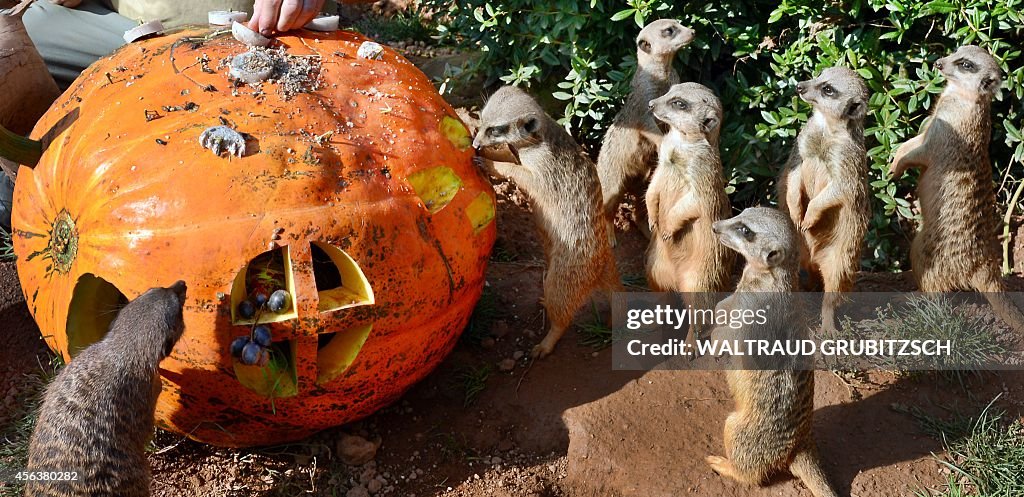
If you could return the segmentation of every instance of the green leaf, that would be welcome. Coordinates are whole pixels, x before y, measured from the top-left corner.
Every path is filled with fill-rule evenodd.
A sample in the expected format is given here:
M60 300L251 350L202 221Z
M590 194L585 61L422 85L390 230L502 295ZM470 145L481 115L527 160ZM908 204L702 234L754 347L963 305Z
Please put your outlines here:
M617 12L611 16L611 21L620 21L629 17L633 15L636 11L636 9L627 9Z

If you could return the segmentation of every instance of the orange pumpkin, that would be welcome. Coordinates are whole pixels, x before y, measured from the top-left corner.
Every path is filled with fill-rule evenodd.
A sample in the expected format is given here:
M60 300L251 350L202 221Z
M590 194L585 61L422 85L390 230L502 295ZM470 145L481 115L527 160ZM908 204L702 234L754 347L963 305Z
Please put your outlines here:
M321 429L362 418L393 401L435 367L454 346L482 290L487 259L494 241L494 191L472 164L473 152L466 129L421 71L388 48L376 59L358 56L364 37L348 32L320 33L305 31L278 38L270 49L291 67L308 67L313 79L286 84L286 76L252 85L230 81L228 59L247 50L227 33L190 29L131 44L90 67L40 120L31 137L49 143L35 169L20 169L15 195L13 240L23 292L48 345L67 359L102 336L120 304L151 288L184 279L189 285L185 335L161 366L163 386L156 413L158 425L211 444L237 447L294 441ZM278 285L292 295L292 305L279 313L265 312L257 317L272 328L271 361L263 367L244 365L229 352L231 341L250 332L253 323L237 310L254 290L252 276L265 268L268 252L277 258ZM219 151L205 131L223 124L246 137L242 157Z

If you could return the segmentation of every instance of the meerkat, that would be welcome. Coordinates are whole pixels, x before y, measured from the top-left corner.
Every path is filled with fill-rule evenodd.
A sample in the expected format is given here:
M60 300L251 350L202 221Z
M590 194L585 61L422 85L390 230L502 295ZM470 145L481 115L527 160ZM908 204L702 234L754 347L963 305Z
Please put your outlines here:
M535 100L519 88L508 86L499 89L488 99L481 113L480 125L473 145L485 154L491 148L508 147L521 164L476 157L477 163L495 175L513 180L531 200L536 222L543 237L547 267L544 279L544 306L551 324L547 335L532 351L532 356L540 358L548 355L571 323L576 312L596 288L610 292L622 289L607 231L608 226L601 214L601 188L594 165L568 133L542 110Z
M629 96L606 133L598 157L597 168L603 193L604 213L611 228L609 234L614 238L614 219L623 194L630 190L641 191L638 184L645 181L657 160L658 146L664 134L646 107L650 101L665 94L672 85L679 83L679 75L673 68L673 61L678 50L692 42L695 35L694 29L683 26L678 20L662 19L650 23L642 29L637 38L637 69L631 81ZM646 229L646 223L639 214L637 223L643 233Z
M821 467L812 431L814 371L805 365L799 366L796 358L787 359L788 364L772 368L758 367L754 358L736 355L734 368L726 371L728 386L737 406L725 421L724 437L726 457L709 456L705 459L715 472L746 484L761 485L772 475L786 469L803 482L815 497L833 497L837 495ZM737 331L726 325L716 328L712 335L715 340L732 338L777 340L800 339L807 336L807 322L793 293L796 284L800 256L799 237L787 214L775 209L757 207L745 209L739 216L714 223L713 228L721 243L742 255L747 261L735 293L720 303L717 309L766 312L765 322L753 321Z
M47 388L29 447L27 471L53 471L78 473L75 481L30 481L25 488L26 497L48 496L77 497L106 495L123 497L148 496L151 476L144 450L153 432L155 406L161 387L158 365L171 352L184 330L182 313L187 289L184 282L179 281L170 287L150 289L121 310L104 338L80 352Z
M802 232L801 254L802 265L811 277L813 287L820 288L825 292L821 312L822 327L827 330L835 330L835 311L840 301L841 293L852 291L860 262L861 249L870 218L870 211L867 178L868 166L864 132L864 121L867 109L868 91L863 79L853 70L841 67L824 69L818 77L796 84L796 91L801 98L812 105L813 114L798 136L797 142L779 178L778 195L779 206Z
M653 291L679 291L688 305L707 310L713 305L712 292L724 292L728 288L735 257L733 253L718 242L712 231L712 223L730 216L731 208L727 195L717 143L722 117L722 104L711 90L697 83L682 83L673 86L667 93L649 103L651 114L670 128L660 146L658 164L646 194L651 236L647 257L647 281ZM703 327L691 323L689 337L693 340L699 338Z
M999 266L998 221L992 210L996 204L991 162L988 153L991 131L991 101L1001 84L1001 71L995 59L985 50L977 46L963 46L952 54L937 61L935 66L947 78L947 85L936 103L931 119L920 134L900 146L895 153L891 167L892 178L900 178L911 166L922 169L917 188L922 221L911 247L911 262L920 291L945 292L957 290L974 290L983 292L997 314L1012 328L1024 334L1024 315L1004 293Z

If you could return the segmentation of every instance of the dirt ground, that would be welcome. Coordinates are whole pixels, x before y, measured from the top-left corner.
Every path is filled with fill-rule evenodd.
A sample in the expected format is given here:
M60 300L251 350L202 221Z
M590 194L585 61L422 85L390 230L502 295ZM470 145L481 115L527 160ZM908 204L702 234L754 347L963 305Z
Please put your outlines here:
M685 494L704 496L808 496L807 490L789 477L781 477L759 490L722 479L705 466L704 455L722 453L722 425L732 404L721 372L613 372L610 349L596 350L580 342L579 330L567 334L552 357L532 363L524 356L545 331L541 305L542 252L522 195L506 185L499 185L499 240L489 269L487 294L493 311L484 328L466 336L439 369L407 393L400 402L360 422L324 431L299 443L249 450L218 449L159 431L150 457L154 472L153 495L241 496L312 495L357 497L371 495L468 497L472 496L523 497L620 495L618 489L638 485L649 490L621 495L656 496L656 478L684 484ZM824 371L817 373L815 428L825 467L843 494L857 497L909 495L916 489L937 488L946 476L932 454L943 451L940 441L925 434L908 410L917 409L943 419L957 412L974 412L1001 393L1000 403L1016 416L1024 410L1024 385L1016 372L974 378L964 388L930 376L898 377L882 372L843 378ZM0 264L0 399L5 399L0 419L23 399L22 380L47 362L47 354L20 294L13 264ZM566 410L600 401L591 414L605 435L622 439L612 459L592 460L602 453L580 440L583 457L569 461L570 437L563 416ZM627 282L642 274L643 239L632 230L619 233L617 256ZM864 274L858 283L858 291L911 290L913 286L904 275ZM370 461L354 467L341 462L346 439L381 444ZM670 474L641 475L637 482L636 468L665 467ZM595 321L594 311L585 309L577 317L577 325ZM1024 279L1012 279L1013 290L1024 290ZM637 415L622 421L623 410ZM473 399L466 391L481 389Z

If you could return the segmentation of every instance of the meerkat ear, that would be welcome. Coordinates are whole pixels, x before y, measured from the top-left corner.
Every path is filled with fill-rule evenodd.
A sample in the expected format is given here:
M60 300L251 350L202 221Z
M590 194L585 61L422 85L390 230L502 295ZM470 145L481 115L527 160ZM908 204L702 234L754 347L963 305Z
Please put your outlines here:
M997 75L994 76L990 75L983 78L980 85L980 89L985 92L993 92L998 88L1001 83L1001 78Z
M540 124L539 119L535 116L528 116L521 119L519 124L526 132L530 134L535 134L539 130Z
M763 261L766 266L772 267L776 266L781 263L785 256L785 251L781 249L775 248L777 249L770 249L763 253Z
M639 39L637 42L637 48L646 53L650 53L651 50L651 46L650 42L644 39Z
M856 119L863 118L866 113L866 104L861 100L857 99L849 102L844 112L844 116L848 119Z
M719 121L717 116L713 114L707 114L701 123L701 130L706 133L711 131L717 127Z

